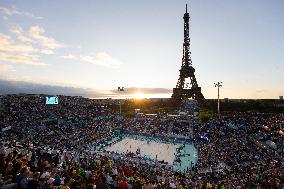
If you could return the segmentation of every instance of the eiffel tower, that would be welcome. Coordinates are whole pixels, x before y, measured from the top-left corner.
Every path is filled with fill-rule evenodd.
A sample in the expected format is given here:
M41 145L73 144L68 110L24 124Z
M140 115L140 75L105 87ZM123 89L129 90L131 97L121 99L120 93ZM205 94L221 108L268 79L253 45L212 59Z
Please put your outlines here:
M197 100L198 102L202 102L204 100L204 96L201 92L201 87L199 87L194 74L195 70L192 66L191 54L190 49L189 25L189 14L187 11L187 3L186 6L186 12L183 17L184 21L184 34L183 51L182 66L181 66L179 78L175 89L174 87L173 90L172 99L179 101L185 99L191 98ZM189 78L190 82L191 83L186 83L186 78Z

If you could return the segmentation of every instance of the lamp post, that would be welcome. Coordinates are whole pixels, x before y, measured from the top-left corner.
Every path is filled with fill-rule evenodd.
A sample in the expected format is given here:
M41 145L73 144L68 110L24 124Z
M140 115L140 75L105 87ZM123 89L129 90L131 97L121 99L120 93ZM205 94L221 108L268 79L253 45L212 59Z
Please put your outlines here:
M120 93L119 92L124 91L124 87L118 87L118 96L118 98ZM121 99L119 99L120 111L120 116L121 114Z
M214 83L215 87L218 87L218 114L220 114L220 105L219 92L219 88L222 87L222 82L216 82L218 83Z

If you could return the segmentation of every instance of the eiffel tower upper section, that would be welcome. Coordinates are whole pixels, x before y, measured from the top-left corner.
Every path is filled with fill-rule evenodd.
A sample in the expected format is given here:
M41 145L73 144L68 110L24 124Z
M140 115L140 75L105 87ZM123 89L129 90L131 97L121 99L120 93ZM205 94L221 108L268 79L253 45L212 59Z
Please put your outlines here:
M183 51L182 66L181 66L179 78L175 89L174 87L173 90L172 98L178 100L186 99L191 98L196 100L200 102L205 98L201 92L201 87L199 87L194 74L195 70L192 66L191 54L190 49L189 25L189 14L187 11L187 4L186 6L186 12L183 17L184 21L184 34ZM189 78L189 83L185 83L187 78Z

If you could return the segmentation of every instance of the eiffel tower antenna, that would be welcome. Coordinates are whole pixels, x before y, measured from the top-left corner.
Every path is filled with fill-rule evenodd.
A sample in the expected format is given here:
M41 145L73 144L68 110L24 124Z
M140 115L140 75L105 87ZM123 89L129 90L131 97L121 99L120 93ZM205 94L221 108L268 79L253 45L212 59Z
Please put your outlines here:
M187 12L187 3L186 5L186 14Z
M201 92L201 87L199 87L194 74L195 70L192 66L191 54L190 49L189 25L189 14L187 11L187 3L186 6L186 12L183 17L184 21L184 33L183 52L182 65L180 70L179 78L176 86L173 90L172 98L176 100L181 100L189 98L192 98L200 102L204 100L204 96ZM190 79L190 83L186 83L185 81L186 77Z

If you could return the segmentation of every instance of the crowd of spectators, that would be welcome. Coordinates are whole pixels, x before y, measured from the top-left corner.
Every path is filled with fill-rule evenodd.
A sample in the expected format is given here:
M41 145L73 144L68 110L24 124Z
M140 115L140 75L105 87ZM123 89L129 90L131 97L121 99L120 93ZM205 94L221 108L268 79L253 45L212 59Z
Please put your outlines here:
M97 101L80 97L59 96L59 105L45 105L43 95L7 95L1 97L0 126L1 133L0 140L0 187L5 188L25 189L42 188L82 189L107 188L132 189L173 188L267 188L276 189L284 187L284 149L283 140L284 118L283 114L241 113L231 112L205 122L201 122L197 119L181 120L181 118L169 119L165 117L137 118L128 118L122 117L116 112L107 107L97 103ZM125 155L113 158L95 153L90 153L92 147L111 137L117 128L134 134L170 137L183 135L191 138L198 151L198 162L190 171L184 173L176 172L154 164L149 165L135 161ZM207 140L197 140L204 137L205 135Z

